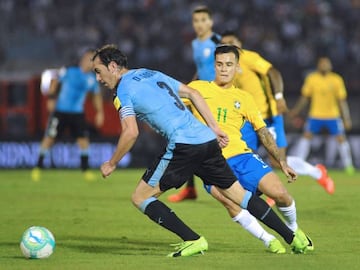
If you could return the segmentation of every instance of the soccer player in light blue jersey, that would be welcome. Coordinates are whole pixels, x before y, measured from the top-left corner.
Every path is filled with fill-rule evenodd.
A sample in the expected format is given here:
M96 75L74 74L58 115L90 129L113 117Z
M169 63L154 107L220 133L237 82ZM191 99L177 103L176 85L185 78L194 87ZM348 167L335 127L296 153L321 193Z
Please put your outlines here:
M221 36L213 32L212 27L213 27L212 14L208 7L204 6L197 6L192 13L192 20L193 28L196 34L196 38L192 42L193 57L197 70L193 80L200 79L198 80L213 81L215 78L215 71L214 67L215 59L214 54L217 44L221 41ZM187 181L186 187L178 193L170 195L167 199L171 202L179 202L186 199L196 199L197 195L193 177Z
M288 243L303 244L301 240L288 228L268 205L258 197L243 189L232 172L221 152L221 147L226 147L229 138L220 129L205 101L197 91L160 72L146 69L127 69L127 57L114 45L107 45L97 51L93 58L93 67L98 81L113 91L114 97L114 104L119 113L122 128L122 132L116 149L111 158L102 164L101 171L103 177L107 177L115 170L119 160L129 151L136 142L139 132L136 118L141 119L167 139L168 143L162 155L146 170L132 195L132 201L135 206L156 223L179 236L184 241L177 245L174 252L170 253L169 257L187 256L202 253L208 249L208 244L205 238L196 233L189 227L170 209L162 202L157 199L162 193L172 188L179 188L184 182L195 174L200 177L205 184L214 185L222 195L251 213L265 224L279 233ZM188 98L202 116L207 126L198 121L185 106L180 98Z
M211 81L215 79L214 58L214 52L217 45L221 41L221 36L213 32L212 28L213 24L211 12L206 6L199 6L193 10L192 15L192 20L193 28L196 34L196 38L192 42L193 57L196 67L197 72L196 75L197 79Z
M44 159L50 148L54 143L56 138L62 134L68 128L72 136L76 139L81 151L81 168L84 173L85 180L94 180L95 176L88 170L89 166L88 158L89 136L85 121L84 110L84 105L87 94L90 93L93 95L93 103L96 110L95 124L98 128L103 124L104 118L102 99L99 86L94 73L92 71L92 63L91 59L94 53L94 50L87 50L81 57L78 66L71 66L60 70L57 78L51 81L49 93L47 97L48 101L47 107L51 114L48 123L45 134L42 140L37 165L32 171L31 176L34 181L40 180L40 171L44 166Z

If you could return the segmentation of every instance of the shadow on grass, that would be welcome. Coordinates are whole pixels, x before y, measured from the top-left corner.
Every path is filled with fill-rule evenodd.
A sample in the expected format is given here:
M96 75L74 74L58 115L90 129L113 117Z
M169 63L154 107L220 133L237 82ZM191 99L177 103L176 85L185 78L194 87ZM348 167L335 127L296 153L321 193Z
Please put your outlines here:
M24 259L24 258L21 254L20 248L19 246L19 242L0 242L0 250L3 251L10 248L11 249L18 249L18 255L4 255L4 253L0 254L0 258L4 258L19 259ZM1 266L0 268L1 270Z
M169 245L165 242L159 242L149 241L137 239L128 239L127 237L113 238L108 237L86 236L78 236L68 236L65 238L59 239L57 242L58 247L69 249L77 250L82 252L91 253L100 253L121 255L134 255L138 256L139 254L146 255L153 255L158 252L163 253L168 247L167 251L171 251Z

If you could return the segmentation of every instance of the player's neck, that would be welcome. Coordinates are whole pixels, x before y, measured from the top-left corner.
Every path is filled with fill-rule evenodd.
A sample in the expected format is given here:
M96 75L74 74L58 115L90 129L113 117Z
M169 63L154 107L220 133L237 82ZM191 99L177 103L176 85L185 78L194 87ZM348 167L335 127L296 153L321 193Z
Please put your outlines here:
M129 71L128 69L123 67L123 68L120 69L117 73L118 80L114 88L113 89L113 90L117 89L118 86L122 79L123 75L127 73Z
M213 33L212 30L210 30L201 35L198 35L197 38L202 41L203 41L211 37Z
M232 82L225 83L219 82L215 80L214 83L219 87L223 89L227 89L232 87Z
M319 71L320 75L325 76L329 74L331 72L327 71Z
M130 70L129 69L124 67L123 67L119 70L119 74L120 78L126 73Z

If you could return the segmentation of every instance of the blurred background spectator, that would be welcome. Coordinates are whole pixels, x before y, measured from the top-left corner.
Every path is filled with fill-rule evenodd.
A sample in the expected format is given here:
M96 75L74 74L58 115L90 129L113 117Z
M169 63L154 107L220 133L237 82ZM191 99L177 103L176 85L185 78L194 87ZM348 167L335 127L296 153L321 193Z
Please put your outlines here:
M129 57L130 67L144 67L161 70L184 82L190 81L195 71L195 67L192 60L191 41L195 37L191 23L191 11L196 5L205 4L213 11L214 31L220 33L226 30L236 30L244 43L244 48L257 51L276 66L282 73L284 79L286 95L290 108L300 93L300 88L306 74L315 67L316 58L321 55L329 56L333 62L334 70L342 75L345 81L349 95L349 103L352 114L354 128L352 134L360 134L360 107L358 106L360 97L360 0L295 0L291 1L275 0L251 0L243 1L221 0L198 1L144 0L0 0L0 84L5 81L4 86L9 81L39 77L43 69L59 67L65 63L73 63L84 48L100 46L107 43L117 44ZM0 87L0 138L5 128L4 122L8 121L16 131L20 126L11 121L14 112L9 110L9 104L4 106L4 100L19 100L16 95L27 87L17 91L8 91L8 94L3 94ZM34 134L42 124L37 123L39 117L33 115L32 124L36 126ZM288 124L288 131L301 131L301 122L297 129Z
M45 68L72 61L81 47L98 46L107 43L117 43L128 56L132 67L144 66L163 70L184 81L190 80L194 70L191 55L190 42L194 35L191 25L191 9L197 4L193 1L149 0L80 0L76 1L64 0L1 0L0 5L0 15L2 19L0 26L0 70L2 74L17 72L40 72ZM220 33L225 30L236 29L244 41L246 47L260 52L281 70L289 84L298 86L303 77L303 72L314 65L317 56L326 54L332 59L335 69L343 74L351 90L360 83L356 79L360 64L360 0L297 0L291 1L269 0L239 1L223 0L220 5L217 0L201 2L208 5L214 13L215 31ZM298 91L295 87L290 90Z

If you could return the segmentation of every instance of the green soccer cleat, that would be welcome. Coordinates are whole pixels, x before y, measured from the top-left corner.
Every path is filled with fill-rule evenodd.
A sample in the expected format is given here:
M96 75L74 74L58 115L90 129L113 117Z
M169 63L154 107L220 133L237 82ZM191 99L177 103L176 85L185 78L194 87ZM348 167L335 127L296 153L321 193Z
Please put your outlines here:
M307 237L301 229L297 229L294 234L294 236L293 240L291 244L292 253L298 254L301 253L306 253L308 245L310 244L308 239Z
M355 174L355 169L352 165L348 165L350 166L345 167L345 171L347 175L351 176Z
M41 169L38 167L36 167L32 169L31 174L31 180L35 182L36 182L40 181L41 177Z
M166 256L168 257L177 257L184 256L182 257L191 256L197 254L204 254L204 251L208 250L208 244L206 240L202 235L199 239L191 241L185 241L181 243L172 245L170 246L174 246L176 251L171 253Z
M268 251L272 253L278 254L282 254L286 253L286 249L285 248L278 239L274 238L274 239L270 241L268 248Z
M306 251L314 251L314 246L313 242L309 236L307 234L306 237L309 243L307 247L306 246Z
M92 182L97 180L97 176L91 171L87 170L83 172L84 179L89 182Z

